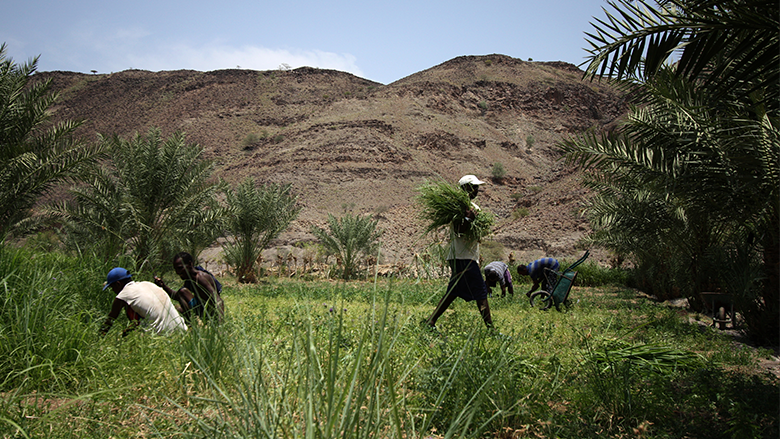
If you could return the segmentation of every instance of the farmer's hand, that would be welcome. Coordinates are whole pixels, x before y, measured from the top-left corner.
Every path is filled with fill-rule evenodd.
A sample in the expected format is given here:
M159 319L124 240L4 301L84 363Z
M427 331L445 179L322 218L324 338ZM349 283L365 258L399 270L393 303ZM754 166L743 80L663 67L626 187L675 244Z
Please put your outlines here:
M159 277L158 276L154 276L154 283L161 288L165 286L165 284L163 280Z
M472 209L468 209L465 214L465 220L470 222L476 219L476 212Z

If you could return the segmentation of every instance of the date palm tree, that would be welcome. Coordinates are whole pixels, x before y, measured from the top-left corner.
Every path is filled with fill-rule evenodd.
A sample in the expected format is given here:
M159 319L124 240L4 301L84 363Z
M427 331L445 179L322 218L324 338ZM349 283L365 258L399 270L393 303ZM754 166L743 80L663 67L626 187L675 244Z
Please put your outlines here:
M184 134L176 133L163 140L160 130L152 128L146 135L137 134L128 140L115 136L100 138L110 157L106 168L94 174L87 186L74 189L75 202L61 204L54 209L67 223L69 229L84 242L102 243L104 252L122 251L125 246L131 253L138 267L150 263L154 266L167 262L172 255L184 249L195 255L213 242L222 232L223 209L218 205L215 196L225 185L212 179L213 164L202 158L202 147L186 143Z
M374 256L380 245L379 239L383 232L377 229L378 221L373 219L370 215L364 216L347 213L339 219L329 213L328 222L328 228L314 227L310 230L320 241L327 254L336 255L343 269L342 278L346 280L354 277L359 266L361 257Z
M0 49L0 243L11 233L21 234L35 223L31 220L32 208L41 196L58 184L77 178L90 168L102 150L99 145L84 143L73 134L81 123L68 121L54 125L49 122L49 110L59 96L51 90L51 81L35 81L33 75L37 68L38 57L20 66L6 56L6 44L1 44Z
M714 98L738 102L747 107L752 107L756 98L768 107L770 113L776 113L780 104L780 31L780 18L777 12L777 2L770 0L661 0L650 4L643 0L618 0L606 2L616 11L593 23L595 32L586 34L590 47L586 70L586 77L604 77L620 80L650 80L670 61L675 61L677 76L696 80L698 86L707 88Z
M742 303L751 334L761 338L777 339L780 296L778 249L780 245L780 142L778 113L780 68L780 33L776 3L767 1L666 0L653 7L642 1L620 0L609 4L618 11L597 22L595 32L588 35L592 50L585 77L614 79L623 85L634 104L624 124L611 134L588 134L564 141L562 147L569 162L591 169L590 184L598 190L590 212L600 231L596 238L621 244L624 251L641 242L682 255L689 276L695 278L687 294L693 297L703 287L708 255L744 247L745 241L756 242L764 263L763 293L748 298Z
M292 186L272 184L257 186L254 179L248 178L233 191L227 191L227 200L229 212L226 219L226 229L229 233L228 242L224 249L226 258L230 264L236 268L236 276L240 282L251 283L256 282L255 264L268 244L287 228L298 215L302 207L296 204L298 197L292 193Z

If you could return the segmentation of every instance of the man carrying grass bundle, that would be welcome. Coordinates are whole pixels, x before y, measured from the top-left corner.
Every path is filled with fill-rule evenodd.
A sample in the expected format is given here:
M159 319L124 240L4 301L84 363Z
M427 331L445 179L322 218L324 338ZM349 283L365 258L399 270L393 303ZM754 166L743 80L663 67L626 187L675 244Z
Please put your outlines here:
M421 193L416 200L423 206L422 218L430 222L425 234L446 227L450 230L450 244L447 259L451 268L451 275L446 292L430 317L425 323L434 329L437 320L458 296L466 301L475 301L486 326L492 328L493 324L488 301L488 290L479 267L479 243L482 237L490 233L493 222L493 216L486 212L482 212L472 200L476 197L483 182L473 175L466 175L458 181L459 186L455 187L445 182L425 184L417 190Z

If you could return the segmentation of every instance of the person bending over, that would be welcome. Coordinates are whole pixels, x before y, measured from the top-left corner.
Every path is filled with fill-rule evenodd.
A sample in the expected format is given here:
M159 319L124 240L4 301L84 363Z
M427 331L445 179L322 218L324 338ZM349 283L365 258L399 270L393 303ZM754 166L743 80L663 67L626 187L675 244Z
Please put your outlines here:
M486 286L491 290L497 283L501 289L501 298L505 297L508 290L509 295L513 297L513 284L512 279L508 265L500 261L493 261L485 266L483 270L485 275Z
M112 326L114 321L124 308L131 324L122 332L123 336L142 324L150 327L158 334L168 334L177 330L188 330L184 320L177 310L164 290L150 282L136 282L132 280L132 276L125 268L117 267L109 271L103 291L110 287L116 295L108 317L102 326L100 332L104 336Z
M528 297L541 286L542 290L547 291L551 294L550 288L555 285L556 279L556 275L548 270L558 270L560 265L558 260L548 257L535 260L527 265L518 265L517 270L518 274L522 276L529 276L533 282L531 289L526 294Z

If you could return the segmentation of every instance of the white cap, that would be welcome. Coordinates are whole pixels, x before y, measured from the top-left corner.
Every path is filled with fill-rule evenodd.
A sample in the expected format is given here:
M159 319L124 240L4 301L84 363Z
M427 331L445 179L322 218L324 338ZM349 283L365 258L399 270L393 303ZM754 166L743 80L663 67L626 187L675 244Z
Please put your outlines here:
M472 175L464 175L458 182L459 185L462 186L467 184L478 185L484 184L485 182L479 180L476 176Z

